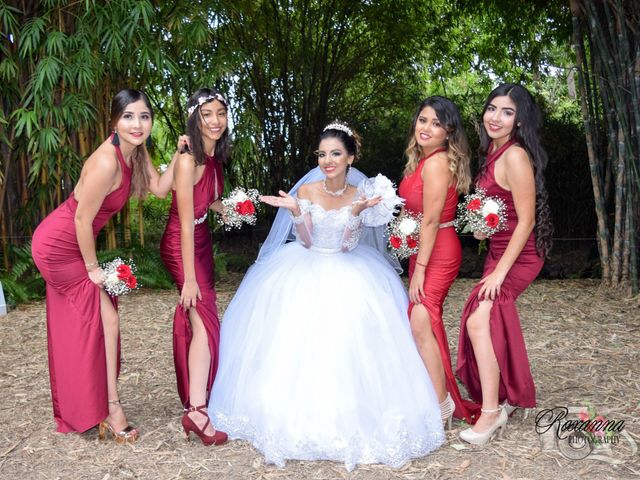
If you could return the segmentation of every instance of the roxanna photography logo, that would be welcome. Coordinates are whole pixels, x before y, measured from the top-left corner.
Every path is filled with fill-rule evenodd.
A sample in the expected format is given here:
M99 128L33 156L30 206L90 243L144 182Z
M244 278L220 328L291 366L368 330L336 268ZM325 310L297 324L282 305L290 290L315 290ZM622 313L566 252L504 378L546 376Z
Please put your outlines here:
M540 437L544 450L557 450L566 458L574 460L586 459L603 461L614 464L624 463L627 456L635 456L638 450L636 442L625 429L625 420L608 418L598 413L592 405L585 407L556 407L540 411L535 417L535 428ZM614 456L614 449L618 450L618 454Z

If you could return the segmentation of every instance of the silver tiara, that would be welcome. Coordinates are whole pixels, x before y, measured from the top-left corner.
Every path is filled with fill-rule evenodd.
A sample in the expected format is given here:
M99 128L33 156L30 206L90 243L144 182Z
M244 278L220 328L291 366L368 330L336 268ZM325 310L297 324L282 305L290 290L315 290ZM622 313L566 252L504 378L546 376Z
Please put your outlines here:
M342 123L338 122L334 122L327 125L323 130L323 132L327 130L339 130L344 132L350 136L351 137L353 137L353 133L351 129L349 127Z
M217 100L227 106L227 102L225 98L219 93L214 93L216 94L203 96L199 97L197 101L197 105L190 106L187 110L189 116L199 107L206 103L207 103L213 100Z

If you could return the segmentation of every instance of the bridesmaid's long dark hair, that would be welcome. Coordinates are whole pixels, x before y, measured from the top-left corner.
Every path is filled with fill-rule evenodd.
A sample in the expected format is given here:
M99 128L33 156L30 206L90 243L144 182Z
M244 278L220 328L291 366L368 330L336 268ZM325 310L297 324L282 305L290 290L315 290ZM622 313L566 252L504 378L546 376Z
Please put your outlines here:
M514 102L516 109L514 128L510 136L526 151L532 164L534 171L536 195L535 230L537 252L540 257L547 257L552 246L552 240L553 228L548 200L548 193L545 186L544 171L548 162L548 156L541 143L540 136L540 130L542 123L542 114L534 99L527 89L518 84L506 83L500 85L491 92L484 106L481 117L482 119L489 105L496 96L507 96ZM480 124L480 145L478 150L480 167L478 176L482 175L486 169L486 162L491 140L485 129L483 120Z
M187 101L187 108L195 107L195 109L189 117L187 121L187 134L191 140L191 149L196 165L202 165L206 163L206 157L202 140L201 121L201 105L198 103L200 98L215 97L204 104L209 103L215 100L220 101L228 112L228 105L223 99L225 98L218 90L209 88L201 88L194 93ZM230 152L230 144L229 127L227 126L221 137L216 143L214 154L217 160L223 164L227 162Z
M139 198L144 198L149 190L150 175L148 173L145 159L148 154L144 143L135 148L132 158L132 165L131 196ZM113 131L129 104L142 100L148 109L153 121L153 110L147 96L141 91L133 89L123 89L114 96L111 105L110 126Z

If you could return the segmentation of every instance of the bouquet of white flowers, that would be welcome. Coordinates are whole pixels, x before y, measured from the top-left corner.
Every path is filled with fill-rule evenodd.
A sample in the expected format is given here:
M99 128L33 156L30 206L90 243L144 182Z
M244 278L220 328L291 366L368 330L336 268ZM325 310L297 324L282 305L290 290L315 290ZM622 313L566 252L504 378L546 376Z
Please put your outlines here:
M241 187L236 187L227 197L222 199L222 203L224 207L222 215L218 217L218 221L227 231L233 228L240 228L244 222L254 226L257 220L255 206L259 201L259 192L255 189L250 189L246 190Z
M111 262L103 263L101 266L105 276L104 287L105 291L111 296L117 297L128 293L140 287L134 274L138 270L131 259L125 261L116 256Z
M487 196L485 190L479 188L472 194L466 195L463 201L457 206L457 217L455 221L455 229L461 233L480 232L489 237L498 232L507 228L506 221L507 217L506 212L506 205L500 198Z
M387 227L387 234L389 238L389 246L391 253L399 259L407 258L418 252L419 242L419 235L423 217L422 213L416 213L406 210L402 214L394 219Z

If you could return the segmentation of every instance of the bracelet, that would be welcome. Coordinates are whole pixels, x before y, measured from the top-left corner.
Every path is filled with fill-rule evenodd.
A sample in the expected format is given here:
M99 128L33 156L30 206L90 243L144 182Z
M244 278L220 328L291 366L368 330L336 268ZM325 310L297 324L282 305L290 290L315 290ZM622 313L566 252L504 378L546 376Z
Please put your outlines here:
M97 267L99 266L97 260L96 262L86 263L85 265L85 269L86 267L87 271L91 271L94 269L91 267Z
M427 264L425 264L421 263L416 260L416 264L424 268L428 267L427 266Z

